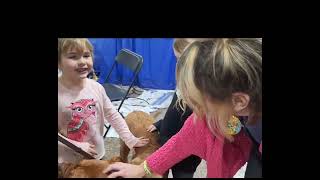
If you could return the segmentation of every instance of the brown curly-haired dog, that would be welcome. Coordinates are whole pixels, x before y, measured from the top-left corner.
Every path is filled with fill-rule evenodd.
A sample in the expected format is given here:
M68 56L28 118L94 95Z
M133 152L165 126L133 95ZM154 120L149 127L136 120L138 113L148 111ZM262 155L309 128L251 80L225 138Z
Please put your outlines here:
M115 157L109 160L82 160L79 164L65 163L59 165L59 177L62 178L105 178L109 175L103 173L103 169L104 170L111 164L115 162L128 162L128 155L130 150L121 139L120 142L121 143L120 150L120 157ZM142 163L145 159L147 157L158 149L160 146L158 142L159 134L156 132L150 133L145 129L154 123L154 118L150 115L144 112L140 111L135 111L129 114L125 119L131 132L137 137L144 137L149 139L149 143L145 146L137 148L134 148L135 153L134 153L130 162L129 163L138 165ZM160 176L151 176L154 177L162 177Z
M82 160L78 163L80 164L67 163L63 163L58 166L59 167L58 172L58 177L61 178L107 178L108 175L103 173L103 169L104 171L109 165L114 163L117 162L122 162L121 158L119 157L113 157L112 159L108 160L98 160L94 159L86 160L88 159Z
M142 163L147 157L157 150L160 146L158 142L159 138L160 138L158 133L156 131L151 133L147 131L147 128L154 123L154 118L150 115L144 112L140 111L135 111L128 114L125 119L130 130L135 137L144 137L149 139L149 143L145 146L136 148L134 148L134 152L131 161L128 163L138 165ZM123 162L128 162L128 155L130 151L130 150L125 144L123 141L120 141L120 155ZM155 177L160 177L158 176L152 176Z

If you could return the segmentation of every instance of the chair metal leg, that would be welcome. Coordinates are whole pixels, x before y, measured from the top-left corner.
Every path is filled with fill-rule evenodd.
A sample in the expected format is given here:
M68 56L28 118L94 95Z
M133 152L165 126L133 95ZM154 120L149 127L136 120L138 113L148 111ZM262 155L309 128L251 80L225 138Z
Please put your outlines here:
M104 138L105 138L107 134L111 127L111 125L107 126L106 124L103 125L106 127L106 131L103 137Z
M106 131L103 137L104 138L105 138L107 134L111 127L110 123L108 127L105 123L104 125L106 127ZM122 117L123 118L124 118L123 114L119 111L121 107L120 107L118 111L119 113Z
M123 120L125 118L121 112L118 113L122 116Z
M135 82L142 67L143 61L143 60L142 56L131 51L127 49L121 49L118 55L116 56L115 61L112 66L106 78L105 82L108 82L110 77L113 70L116 65L121 64L129 68L134 74L132 78L132 82L131 82L129 87L121 101L121 102L118 108L118 111L122 117L124 118L123 114L121 113L120 113L120 109L128 95ZM105 133L103 137L105 138L107 134L111 127L110 123L109 126L105 125L106 129L107 128ZM105 89L106 91L107 93L107 89ZM106 88L105 85L104 88Z

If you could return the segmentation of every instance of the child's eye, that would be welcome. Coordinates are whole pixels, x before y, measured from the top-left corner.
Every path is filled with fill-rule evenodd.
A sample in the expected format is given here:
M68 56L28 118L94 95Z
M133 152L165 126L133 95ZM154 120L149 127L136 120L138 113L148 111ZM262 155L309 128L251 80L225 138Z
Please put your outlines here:
M70 59L77 59L77 56L74 55L72 56L67 57Z
M88 58L92 56L89 54L87 54L82 57Z

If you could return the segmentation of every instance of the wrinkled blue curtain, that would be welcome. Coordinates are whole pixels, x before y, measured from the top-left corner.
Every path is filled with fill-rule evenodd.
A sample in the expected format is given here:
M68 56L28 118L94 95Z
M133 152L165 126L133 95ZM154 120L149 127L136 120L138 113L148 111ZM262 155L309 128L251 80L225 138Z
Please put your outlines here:
M175 75L176 59L174 55L172 47L173 39L171 38L88 38L94 47L94 68L99 78L98 83L104 83L114 61L116 56L121 49L124 48L128 49L142 56L144 61L142 68L134 85L142 88L165 89L174 89L176 85L175 80ZM132 73L121 66L116 66L111 75L110 83L128 85L131 81Z

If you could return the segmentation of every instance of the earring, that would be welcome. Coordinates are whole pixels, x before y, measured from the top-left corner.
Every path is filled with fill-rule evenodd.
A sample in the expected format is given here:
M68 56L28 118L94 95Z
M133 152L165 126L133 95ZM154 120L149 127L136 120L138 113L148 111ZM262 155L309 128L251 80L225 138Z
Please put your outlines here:
M62 71L58 68L58 76L59 78L62 74Z
M239 133L241 129L242 126L240 121L236 116L232 116L230 120L227 123L228 130L230 135L235 135Z

